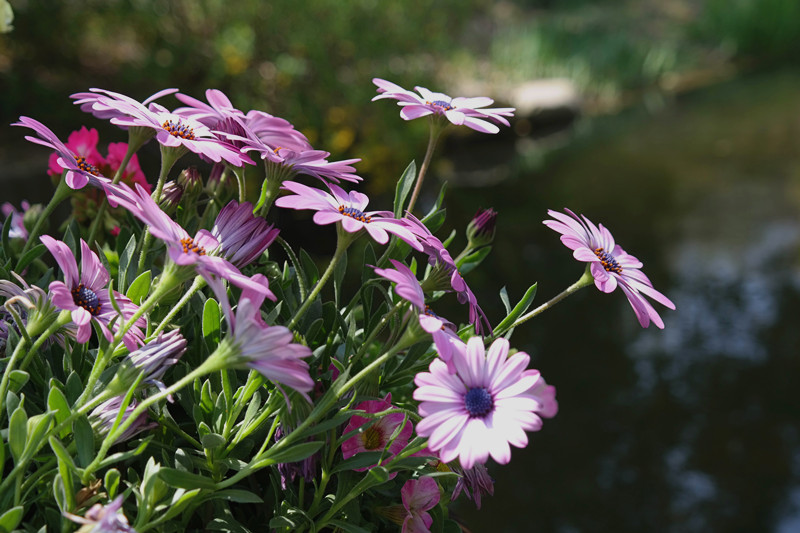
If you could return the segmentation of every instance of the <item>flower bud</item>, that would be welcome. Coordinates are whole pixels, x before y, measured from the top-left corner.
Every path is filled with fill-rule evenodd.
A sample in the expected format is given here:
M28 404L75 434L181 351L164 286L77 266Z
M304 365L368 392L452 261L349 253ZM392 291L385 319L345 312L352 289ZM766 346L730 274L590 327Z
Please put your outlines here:
M202 178L196 167L190 166L182 171L177 180L178 183L186 193L192 195L199 192L203 188Z
M164 184L159 201L159 206L166 211L174 209L180 202L183 196L184 190L182 186L174 180L170 180Z
M497 212L490 208L488 209L479 209L468 226L466 231L470 246L473 249L491 244L494 241Z

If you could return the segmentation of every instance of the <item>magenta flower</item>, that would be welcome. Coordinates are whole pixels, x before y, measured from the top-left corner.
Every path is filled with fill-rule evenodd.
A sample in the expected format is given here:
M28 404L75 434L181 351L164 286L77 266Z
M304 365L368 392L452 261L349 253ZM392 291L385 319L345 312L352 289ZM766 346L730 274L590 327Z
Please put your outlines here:
M424 301L424 292L411 269L401 262L392 259L391 262L395 269L386 269L374 268L377 274L395 283L395 293L412 304L418 316L419 323L423 330L432 335L438 353L442 360L446 362L451 372L455 373L455 367L452 362L453 346L461 342L455 331L455 327L451 322L436 315Z
M407 514L402 525L402 533L430 533L430 528L433 523L433 519L427 511L435 507L441 498L438 485L432 477L424 476L417 479L409 479L401 489L402 502Z
M418 86L414 88L419 94L407 90L391 82L375 77L372 82L378 87L378 95L371 100L390 98L398 100L398 105L402 107L400 115L404 120L410 120L424 116L437 115L446 117L448 121L456 125L464 125L474 130L485 133L496 133L500 130L493 122L509 126L509 122L505 117L513 116L514 108L485 108L494 102L491 98L485 97L466 98L462 97L453 98L443 93L432 92L423 87Z
M167 245L168 253L173 262L182 266L193 265L198 273L208 281L213 276L224 278L240 288L253 290L273 299L274 295L270 292L264 277L264 285L254 282L251 278L244 275L232 264L225 259L212 254L217 253L220 243L208 230L200 229L194 237L162 211L145 190L137 184L135 192L123 184L112 185L107 184L106 191L110 202L114 205L122 205L143 222L149 226L149 231Z
M409 213L402 220L405 226L411 231L421 244L422 250L429 258L429 264L435 267L439 272L443 272L449 275L449 283L452 290L456 292L459 303L469 305L469 322L474 325L476 334L492 333L492 328L485 314L479 305L475 296L463 278L454 260L439 238L434 236L422 222Z
M24 216L31 206L26 200L21 203L22 210L17 210L10 202L4 202L0 207L0 212L3 214L4 218L11 218L9 235L9 239L20 239L27 240L29 234L24 225Z
M151 188L140 166L137 155L133 154L127 165L123 171L121 178L122 181L130 184L137 183L140 185L149 193ZM117 172L125 156L128 149L128 144L123 142L109 143L107 149L108 154L106 160L106 164L108 165L111 172Z
M39 137L25 136L27 140L55 150L57 154L56 164L67 173L65 179L68 186L73 189L81 189L89 183L96 187L101 188L103 182L111 182L102 173L83 156L77 155L64 144L58 138L52 131L40 122L30 118L22 116L17 123L11 125L16 126L23 126L34 130Z
M106 165L106 161L98 151L97 146L99 139L99 135L96 129L87 129L85 126L78 130L71 132L65 144L77 157L82 157L88 165L95 168L102 174L99 169ZM63 168L58 162L59 154L55 153L50 153L49 162L48 174L52 176L59 176L63 173Z
M248 265L260 256L279 234L279 230L262 218L253 215L253 205L249 202L239 203L231 200L218 214L211 232L215 239L219 242L221 255L236 266L241 267Z
M72 320L77 327L74 335L77 342L86 343L91 335L91 321L97 325L109 341L113 340L113 335L109 329L112 322L114 331L118 331L123 323L131 319L139 308L126 297L114 290L114 297L122 312L121 318L117 313L110 301L108 288L109 274L96 255L82 239L81 242L81 267L79 271L75 256L66 244L44 234L40 239L54 257L64 274L64 282L54 281L49 284L50 297L56 308L71 312ZM142 330L146 324L144 318L139 318L123 337L123 341L131 352L144 342Z
M257 371L269 380L289 386L300 393L311 403L308 392L312 390L314 382L310 376L307 363L301 359L312 355L311 348L293 342L293 334L288 328L281 326L268 326L261 317L260 306L264 299L262 295L244 290L233 315L229 306L223 306L231 331L231 341L234 347L234 359L248 367ZM257 274L254 278L263 278L263 275ZM221 300L223 295L215 291Z
M525 352L518 352L508 358L509 342L503 338L495 340L486 354L482 338L474 337L452 356L457 372L450 374L445 363L437 359L432 362L428 372L419 373L415 378L416 389L412 397L420 402L419 413L424 419L417 424L417 434L429 438L428 447L439 455L443 462L450 462L458 458L464 470L485 463L489 455L500 464L507 464L511 457L510 444L516 447L526 447L528 440L525 431L538 431L542 425L541 417L553 417L556 413L555 388L547 385L537 370L525 370L531 359Z
M340 222L346 232L355 233L363 229L378 243L384 244L388 243L390 233L395 235L415 249L422 250L421 246L412 232L404 226L402 222L392 217L392 213L387 211L364 211L369 201L367 196L356 191L347 192L333 184L329 184L330 193L291 181L283 183L283 188L295 194L281 197L274 202L277 206L299 210L309 209L316 211L313 217L315 224L322 225Z
M343 459L347 459L359 453L382 451L386 449L386 456L383 461L389 461L405 448L413 432L413 426L403 413L392 413L382 417L352 437L343 442L341 447ZM355 409L369 413L376 413L395 408L391 403L391 394L387 394L384 399L361 402ZM375 419L354 415L350 419L343 432L345 434L357 430ZM364 471L373 467L363 467L355 470Z
M561 242L573 251L573 255L577 260L590 263L590 271L594 279L596 287L603 292L608 293L613 292L618 286L626 296L634 311L641 326L647 328L651 321L660 329L664 328L663 321L645 296L649 297L670 309L675 309L675 304L662 294L653 288L651 281L640 269L643 265L637 258L625 252L615 241L612 235L602 224L596 226L585 216L579 216L567 208L568 215L548 209L548 214L556 220L546 220L542 223L561 234Z

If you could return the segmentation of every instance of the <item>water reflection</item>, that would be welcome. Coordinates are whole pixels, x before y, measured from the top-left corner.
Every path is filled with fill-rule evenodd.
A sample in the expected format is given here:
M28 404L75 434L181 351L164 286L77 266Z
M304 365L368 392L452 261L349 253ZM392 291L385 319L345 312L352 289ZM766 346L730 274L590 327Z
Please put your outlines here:
M640 330L624 296L586 289L516 336L513 343L533 354L534 365L558 388L561 411L523 451L516 451L509 466L491 468L497 480L496 494L476 513L468 503L458 507L459 514L474 531L590 531L641 532L772 531L783 533L800 530L800 396L797 392L800 298L800 194L800 153L796 140L800 131L800 76L784 73L747 80L685 99L659 117L632 114L600 125L594 134L561 154L543 170L525 175L486 194L462 188L454 193L453 219L467 218L477 205L492 205L501 212L500 235L487 276L472 283L493 287L508 284L511 294L520 294L531 281L540 280L540 303L580 276L580 268L547 230L538 226L548 207L570 206L607 225L627 250L641 258L656 287L676 302L678 312L663 312L666 330ZM480 294L496 317L495 293Z

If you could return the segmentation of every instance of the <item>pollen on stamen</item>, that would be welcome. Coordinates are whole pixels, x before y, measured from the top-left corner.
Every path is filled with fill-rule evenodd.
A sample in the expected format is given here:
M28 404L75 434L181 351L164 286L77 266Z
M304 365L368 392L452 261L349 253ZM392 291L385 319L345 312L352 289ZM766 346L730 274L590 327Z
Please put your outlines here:
M608 272L613 272L621 275L623 269L617 262L615 258L601 247L597 247L594 251L604 269Z
M182 251L185 253L193 252L199 255L206 255L206 252L204 248L195 244L191 238L184 238L180 240Z
M426 104L434 106L444 111L448 111L454 109L450 102L446 102L441 100L437 100L433 101L426 101Z
M93 165L87 162L86 158L82 156L75 156L76 166L81 170L95 176L101 176L101 174L97 168Z
M195 138L192 128L184 124L179 121L175 123L171 120L167 120L161 125L170 135L188 140L194 140Z
M355 208L351 207L347 207L341 204L338 208L339 213L364 223L368 223L371 222L371 216L366 215L365 213Z

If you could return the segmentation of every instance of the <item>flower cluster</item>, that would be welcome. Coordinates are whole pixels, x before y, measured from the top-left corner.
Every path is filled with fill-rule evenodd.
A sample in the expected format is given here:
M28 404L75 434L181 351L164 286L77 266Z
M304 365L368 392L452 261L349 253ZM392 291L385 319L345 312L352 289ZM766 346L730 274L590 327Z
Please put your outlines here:
M558 410L555 389L508 340L515 329L584 285L594 284L603 292L622 289L642 326L665 325L646 297L674 308L641 271L642 263L624 251L605 228L573 213L550 212L546 225L556 231L577 260L590 264L580 281L544 305L526 314L532 296L492 322L465 279L489 252L499 227L495 210L480 210L462 232L463 250L436 235L446 213L439 198L425 218L416 216L415 204L437 139L449 124L495 134L513 118L513 108L495 107L490 97L454 98L417 86L413 92L376 77L377 99L396 99L404 120L429 117L432 138L422 167L410 165L398 184L392 209L371 209L355 167L360 159L331 160L331 153L316 148L288 121L259 110L241 111L220 90L207 90L204 101L168 88L140 101L120 93L95 88L71 96L84 112L121 128L128 143L109 143L106 155L100 154L98 130L81 126L63 142L42 122L23 116L15 123L36 133L26 138L51 150L48 172L59 182L52 201L40 211L23 203L25 214L4 203L6 221L0 245L0 294L0 351L7 356L0 385L0 425L7 442L0 501L16 501L32 529L51 527L52 517L65 516L92 531L150 530L173 522L183 528L278 529L357 529L388 521L411 533L454 529L443 507L463 493L480 508L482 496L494 494L489 461L505 465ZM314 212L306 231L321 236L320 226L336 227L336 250L321 273L314 258L286 238L288 210ZM64 234L43 234L43 226L60 202L90 184L96 210L66 225ZM161 173L153 184L143 177L136 152L151 140L161 150ZM125 224L123 228L100 224L108 205ZM443 317L444 298L466 305ZM248 196L247 183L260 173L258 195ZM173 169L182 156L192 153L194 165ZM11 511L2 516L9 530L16 527ZM51 490L27 490L28 479ZM178 99L180 107L167 108L167 97ZM363 236L364 247L350 247ZM94 215L90 229L81 225Z

